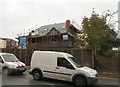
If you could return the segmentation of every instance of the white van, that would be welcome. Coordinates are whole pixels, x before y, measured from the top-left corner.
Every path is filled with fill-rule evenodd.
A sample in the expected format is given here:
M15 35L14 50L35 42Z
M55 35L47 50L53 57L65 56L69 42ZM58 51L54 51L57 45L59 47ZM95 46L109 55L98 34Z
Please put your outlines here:
M34 52L31 59L30 74L33 75L34 80L38 80L42 78L42 77L46 77L49 78L61 80L73 82L76 86L82 86L94 84L96 83L98 79L97 76L97 71L93 69L83 66L82 66L78 64L74 61L75 58L71 55L67 53L60 52L44 51L34 51Z
M15 55L10 53L0 53L0 69L1 69L3 74L6 75L8 75L14 73L21 73L21 74L26 71L26 66L23 62L19 61Z

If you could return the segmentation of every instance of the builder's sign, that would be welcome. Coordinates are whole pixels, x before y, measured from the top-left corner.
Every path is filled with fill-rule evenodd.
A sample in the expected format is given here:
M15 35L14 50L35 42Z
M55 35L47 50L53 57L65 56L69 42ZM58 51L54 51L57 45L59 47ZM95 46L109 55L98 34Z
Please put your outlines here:
M63 40L68 40L69 38L68 34L64 35L63 36Z
M19 41L19 45L20 49L26 49L26 36L22 36L18 39L21 39Z

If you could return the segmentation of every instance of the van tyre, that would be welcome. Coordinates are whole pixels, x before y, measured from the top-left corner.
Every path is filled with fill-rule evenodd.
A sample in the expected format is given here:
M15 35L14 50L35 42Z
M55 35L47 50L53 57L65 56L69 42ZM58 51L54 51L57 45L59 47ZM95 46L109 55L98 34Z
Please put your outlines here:
M82 76L77 76L76 78L75 76L74 82L75 86L78 87L82 87L86 86L86 79Z
M42 77L42 73L40 71L36 70L34 71L33 72L33 79L37 81L41 79Z
M19 74L23 74L22 70L20 73L19 71Z
M9 74L9 69L7 68L3 68L2 73L3 75L8 76Z

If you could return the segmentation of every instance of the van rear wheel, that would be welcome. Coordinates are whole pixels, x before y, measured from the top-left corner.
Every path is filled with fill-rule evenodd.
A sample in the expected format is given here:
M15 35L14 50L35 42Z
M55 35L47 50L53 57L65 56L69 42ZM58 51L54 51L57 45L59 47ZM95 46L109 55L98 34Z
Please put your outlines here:
M37 81L41 79L42 77L42 73L40 71L36 70L34 71L33 72L33 76L34 80L38 80Z
M84 87L86 84L86 79L85 78L81 76L77 76L74 80L74 83L76 87Z

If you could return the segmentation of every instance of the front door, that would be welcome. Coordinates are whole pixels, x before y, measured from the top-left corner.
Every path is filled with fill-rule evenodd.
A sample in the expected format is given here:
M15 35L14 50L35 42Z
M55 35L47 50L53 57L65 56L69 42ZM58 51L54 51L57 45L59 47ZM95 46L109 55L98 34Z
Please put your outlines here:
M64 58L60 57L58 57L57 60L57 65L55 71L55 78L62 80L71 81L72 75L74 73L75 69L74 68L68 60Z

